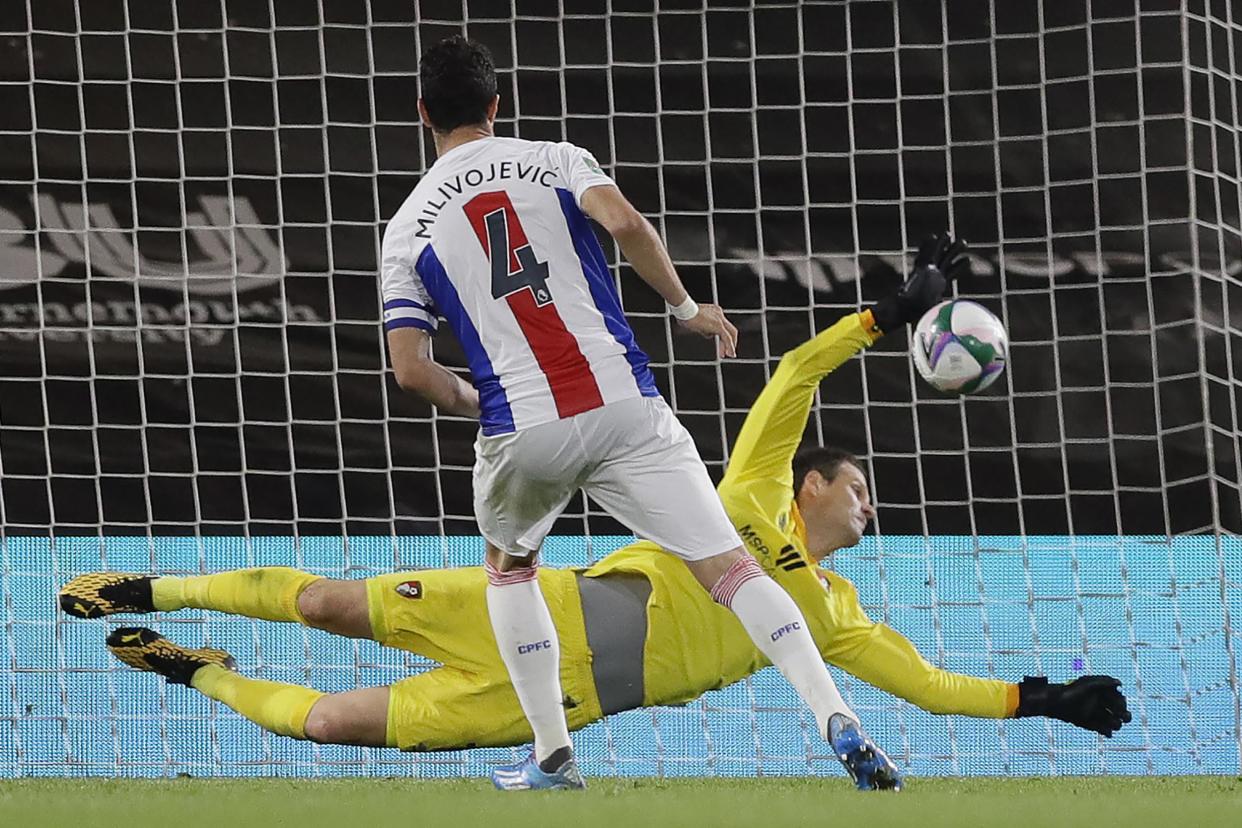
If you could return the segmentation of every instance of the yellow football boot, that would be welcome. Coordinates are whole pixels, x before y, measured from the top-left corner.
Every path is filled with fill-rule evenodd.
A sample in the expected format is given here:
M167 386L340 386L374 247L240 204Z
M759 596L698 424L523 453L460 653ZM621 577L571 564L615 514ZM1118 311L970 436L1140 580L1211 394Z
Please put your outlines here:
M93 618L120 613L147 613L155 611L152 596L151 577L137 574L113 572L99 572L86 574L73 579L62 587L58 596L60 608L66 613L81 618Z
M111 632L105 641L110 653L134 669L158 673L172 683L189 686L195 672L206 665L215 664L231 671L236 671L236 662L230 654L222 650L211 648L189 648L178 645L151 629L136 627L121 627Z

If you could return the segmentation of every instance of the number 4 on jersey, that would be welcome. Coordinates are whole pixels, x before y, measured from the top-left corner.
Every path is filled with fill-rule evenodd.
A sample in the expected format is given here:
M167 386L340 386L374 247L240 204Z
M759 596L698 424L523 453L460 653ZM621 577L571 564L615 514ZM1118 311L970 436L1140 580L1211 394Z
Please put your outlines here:
M499 191L480 194L464 205L464 210L490 261L492 294L495 299L505 298L528 287L537 305L541 307L553 301L547 284L548 264L537 260L506 192Z
M511 250L506 210L497 210L486 215L485 220L490 252L492 296L498 300L524 288L530 288L535 297L537 305L542 306L552 301L546 283L548 272L547 262L538 262L529 243ZM517 271L510 271L510 258L516 258ZM510 255L497 255L495 251L505 251Z

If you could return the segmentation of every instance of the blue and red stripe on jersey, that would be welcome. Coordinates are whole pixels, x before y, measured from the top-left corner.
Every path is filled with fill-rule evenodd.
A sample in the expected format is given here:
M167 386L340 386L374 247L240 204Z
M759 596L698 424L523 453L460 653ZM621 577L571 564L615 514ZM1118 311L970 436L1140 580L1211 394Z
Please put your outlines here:
M569 417L603 406L603 397L590 365L581 351L576 339L564 323L553 301L539 306L531 289L521 289L507 295L505 300L548 382L560 418ZM489 261L496 253L490 250L485 216L502 210L506 220L509 251L505 251L511 274L521 268L516 251L530 244L507 192L495 191L474 196L464 207L464 211Z

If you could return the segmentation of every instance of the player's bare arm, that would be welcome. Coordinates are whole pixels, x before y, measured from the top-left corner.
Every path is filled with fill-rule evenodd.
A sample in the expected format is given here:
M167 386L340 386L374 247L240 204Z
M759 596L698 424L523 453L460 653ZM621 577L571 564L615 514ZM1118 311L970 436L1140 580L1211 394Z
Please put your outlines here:
M587 190L582 197L582 209L615 239L623 254L641 278L661 295L684 326L701 336L718 338L718 354L723 357L736 357L737 330L727 319L718 304L695 304L681 281L666 248L655 229L615 186L598 186Z
M431 336L422 330L410 327L391 330L387 333L390 356L398 385L404 390L422 396L442 411L478 419L480 412L478 392L473 386L434 360L431 354Z

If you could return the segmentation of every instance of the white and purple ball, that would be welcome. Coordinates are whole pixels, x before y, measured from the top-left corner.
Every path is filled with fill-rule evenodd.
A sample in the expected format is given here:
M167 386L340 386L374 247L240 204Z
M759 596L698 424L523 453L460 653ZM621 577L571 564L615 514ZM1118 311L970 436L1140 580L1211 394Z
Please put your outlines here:
M1003 372L1008 356L1008 338L1004 326L994 314L978 303L961 299L942 302L925 313L915 327L911 342L911 354L918 372L930 385L943 392L963 394L977 393L991 385Z

